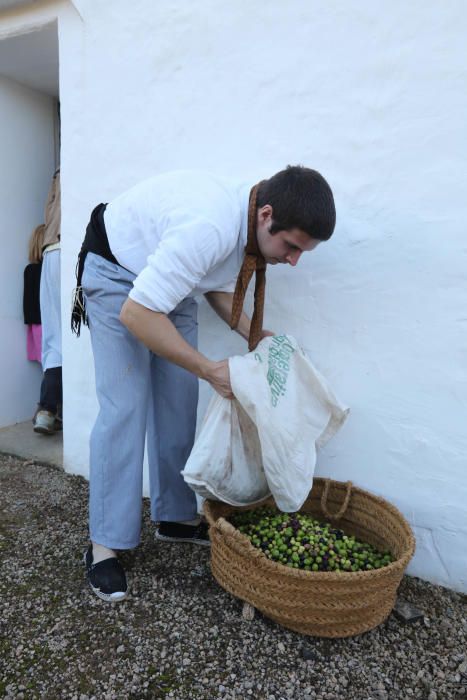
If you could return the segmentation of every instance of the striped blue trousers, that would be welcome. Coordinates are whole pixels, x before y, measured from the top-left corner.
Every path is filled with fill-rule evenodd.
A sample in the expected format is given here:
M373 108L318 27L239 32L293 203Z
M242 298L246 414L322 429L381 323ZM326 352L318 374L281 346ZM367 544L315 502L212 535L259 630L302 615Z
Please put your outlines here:
M149 469L151 516L154 521L178 521L195 519L197 511L196 499L193 491L186 485L180 472L184 467L194 441L198 395L198 378L187 371L153 354L122 325L119 319L120 310L130 291L135 275L97 255L88 252L83 273L82 285L88 313L95 372L99 412L91 435L90 448L90 536L92 541L114 549L130 549L139 543L141 523L143 460L146 432ZM168 316L187 342L197 348L197 302L187 297Z

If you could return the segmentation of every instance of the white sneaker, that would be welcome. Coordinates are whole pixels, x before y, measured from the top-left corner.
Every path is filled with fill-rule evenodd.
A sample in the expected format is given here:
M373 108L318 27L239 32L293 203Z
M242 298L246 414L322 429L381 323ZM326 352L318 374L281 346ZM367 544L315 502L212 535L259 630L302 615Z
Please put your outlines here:
M49 435L55 433L55 415L49 411L43 410L39 410L36 415L34 421L34 431L38 433L45 434Z

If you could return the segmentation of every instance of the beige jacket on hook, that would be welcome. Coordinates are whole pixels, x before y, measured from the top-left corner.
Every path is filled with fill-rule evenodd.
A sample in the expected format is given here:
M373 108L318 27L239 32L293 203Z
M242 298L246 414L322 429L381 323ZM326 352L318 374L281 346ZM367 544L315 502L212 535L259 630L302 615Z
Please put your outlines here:
M60 185L60 172L58 169L53 177L49 191L45 208L45 229L43 246L44 248L60 241L61 218Z

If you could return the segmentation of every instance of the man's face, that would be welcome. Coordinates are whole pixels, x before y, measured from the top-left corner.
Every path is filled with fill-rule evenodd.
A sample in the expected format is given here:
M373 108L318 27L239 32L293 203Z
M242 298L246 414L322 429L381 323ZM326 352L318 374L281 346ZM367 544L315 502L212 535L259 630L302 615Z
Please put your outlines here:
M269 232L273 219L271 205L266 205L258 210L257 229L257 239L259 248L263 256L268 264L289 264L295 267L303 252L308 252L313 250L321 241L312 238L306 233L298 228L288 230L282 230L272 234Z

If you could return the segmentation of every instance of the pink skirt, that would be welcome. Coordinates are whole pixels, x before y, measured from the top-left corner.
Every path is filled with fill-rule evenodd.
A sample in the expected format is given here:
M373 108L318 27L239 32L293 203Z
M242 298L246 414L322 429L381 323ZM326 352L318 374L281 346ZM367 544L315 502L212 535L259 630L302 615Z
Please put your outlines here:
M27 356L28 360L33 361L41 362L42 350L41 352L42 338L42 325L32 324L28 325L27 332Z

